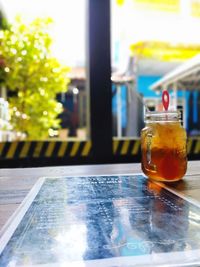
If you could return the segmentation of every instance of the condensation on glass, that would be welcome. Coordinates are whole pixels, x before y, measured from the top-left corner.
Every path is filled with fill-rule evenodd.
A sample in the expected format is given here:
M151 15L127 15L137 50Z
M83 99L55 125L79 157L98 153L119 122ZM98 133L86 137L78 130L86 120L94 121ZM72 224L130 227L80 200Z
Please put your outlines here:
M172 182L180 180L185 175L187 168L187 162L186 141L187 137L185 129L182 126L180 120L180 113L177 111L166 111L161 112L147 112L145 116L145 128L142 129L141 134L142 169L145 175L154 180L168 182Z

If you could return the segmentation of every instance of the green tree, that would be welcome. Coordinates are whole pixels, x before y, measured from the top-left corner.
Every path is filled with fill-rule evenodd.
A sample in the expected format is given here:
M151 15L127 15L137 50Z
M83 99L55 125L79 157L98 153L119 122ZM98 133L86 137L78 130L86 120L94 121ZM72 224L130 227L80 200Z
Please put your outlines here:
M67 76L69 68L60 64L58 60L51 55L51 48L52 40L47 30L52 19L36 19L29 24L24 24L20 18L16 18L16 22L7 29L0 31L0 54L1 62L0 67L1 85L5 86L10 92L9 102L11 118L11 123L13 130L26 134L27 138L32 139L42 139L47 137L50 130L59 128L60 124L58 116L62 111L62 104L57 101L56 97L58 93L66 91L69 80Z

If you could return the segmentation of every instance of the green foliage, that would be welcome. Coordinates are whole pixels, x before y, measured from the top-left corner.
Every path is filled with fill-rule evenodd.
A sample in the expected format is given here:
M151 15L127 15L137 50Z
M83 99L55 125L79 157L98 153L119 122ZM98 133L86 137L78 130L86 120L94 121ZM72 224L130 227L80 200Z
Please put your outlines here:
M0 75L1 84L10 90L12 96L9 100L11 115L11 122L14 130L26 134L28 139L40 139L48 137L48 131L52 128L59 128L60 122L58 116L62 111L62 104L57 102L56 95L67 90L67 85L69 82L67 75L69 68L61 65L56 58L52 57L50 47L51 49L52 40L48 32L48 27L52 19L36 19L28 25L24 24L20 18L17 18L14 24L8 29L2 30L0 33Z

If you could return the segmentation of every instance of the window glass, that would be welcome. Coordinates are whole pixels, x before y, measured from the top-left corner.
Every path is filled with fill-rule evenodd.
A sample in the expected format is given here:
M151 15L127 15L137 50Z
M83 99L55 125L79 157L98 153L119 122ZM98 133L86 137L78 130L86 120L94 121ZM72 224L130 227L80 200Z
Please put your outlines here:
M13 0L1 0L1 26L2 30L1 35L1 50L0 65L1 69L0 110L0 114L2 122L0 141L29 140L70 140L70 138L78 138L78 140L86 140L88 136L88 123L86 114L88 108L85 71L85 37L86 25L85 20L86 4L86 0L64 1L60 0L56 1L48 0L21 0L17 1Z
M199 0L190 1L190 0L157 1L145 0L112 0L112 79L113 83L112 88L113 95L112 100L113 126L113 136L117 138L128 137L139 137L141 128L143 127L143 113L145 104L151 110L158 110L162 109L161 98L161 93L163 89L168 89L170 94L170 109L180 109L182 114L183 124L187 130L189 136L200 135L200 115L199 88L197 81L196 69L193 68L192 74L188 75L185 79L173 76L173 80L164 84L161 82L160 86L156 86L155 83L172 71L185 64L187 72L187 62L200 53L200 37L197 33L200 29L200 17L198 12L200 4ZM190 66L196 63L189 63Z

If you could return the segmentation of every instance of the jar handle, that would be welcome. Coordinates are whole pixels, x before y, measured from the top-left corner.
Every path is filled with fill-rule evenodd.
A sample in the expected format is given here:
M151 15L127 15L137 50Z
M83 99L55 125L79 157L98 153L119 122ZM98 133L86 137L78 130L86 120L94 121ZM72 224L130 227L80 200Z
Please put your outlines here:
M149 170L154 171L156 172L156 168L157 169L155 164L153 164L152 159L152 144L153 132L151 131L150 130L147 134L147 147L146 152L147 168L145 169Z

